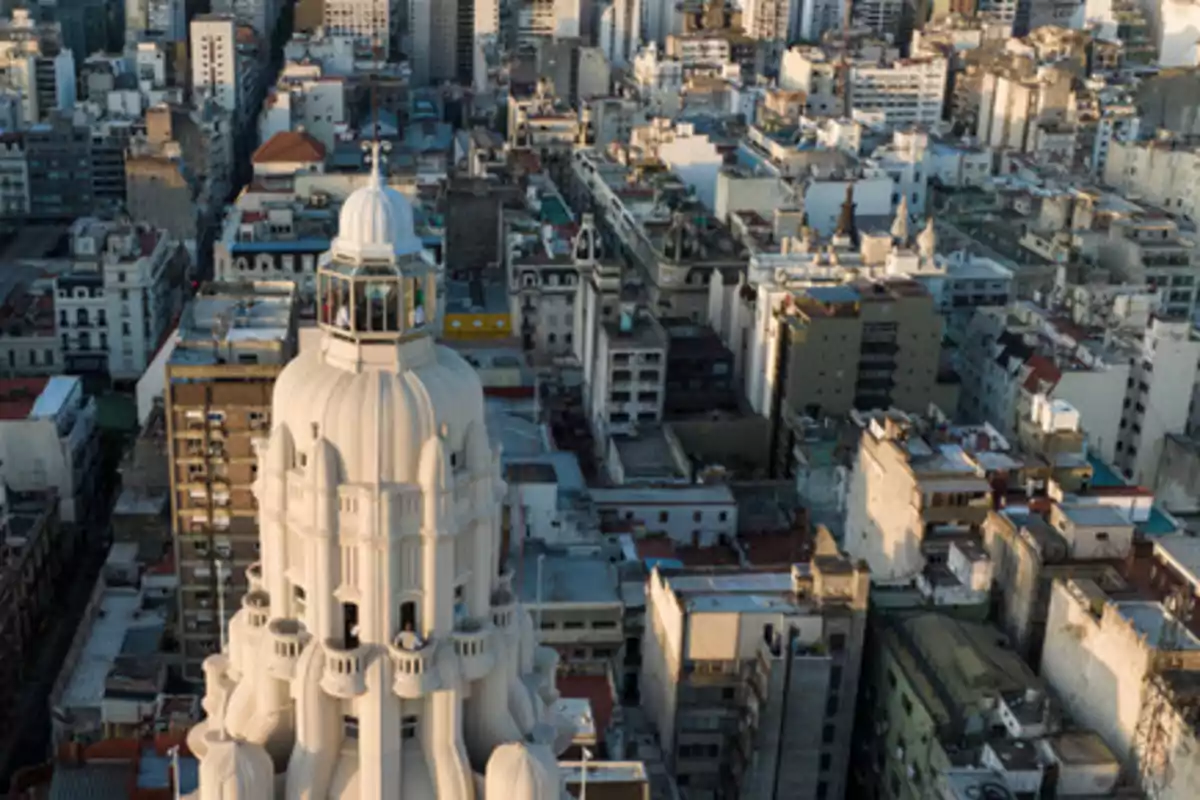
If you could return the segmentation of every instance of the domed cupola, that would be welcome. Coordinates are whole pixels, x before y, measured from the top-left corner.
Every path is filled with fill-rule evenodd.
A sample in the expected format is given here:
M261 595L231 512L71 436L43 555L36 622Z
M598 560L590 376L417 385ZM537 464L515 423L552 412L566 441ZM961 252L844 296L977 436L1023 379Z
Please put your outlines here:
M371 165L368 183L354 191L346 200L340 212L338 235L318 267L318 294L321 300L320 326L340 338L361 342L401 340L430 333L434 323L436 281L435 266L415 232L411 203L400 193L384 185L381 174L382 146L375 141L370 147Z

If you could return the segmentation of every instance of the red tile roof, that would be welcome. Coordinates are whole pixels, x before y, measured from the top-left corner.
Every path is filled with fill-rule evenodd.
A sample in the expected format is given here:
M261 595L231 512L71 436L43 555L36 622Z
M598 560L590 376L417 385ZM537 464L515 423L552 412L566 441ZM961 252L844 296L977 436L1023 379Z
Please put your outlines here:
M304 131L283 131L277 133L255 151L252 157L252 162L258 164L288 162L324 162L326 150L323 144Z
M28 418L38 398L49 382L49 377L30 377L28 378L13 378L0 380L0 420L19 420Z

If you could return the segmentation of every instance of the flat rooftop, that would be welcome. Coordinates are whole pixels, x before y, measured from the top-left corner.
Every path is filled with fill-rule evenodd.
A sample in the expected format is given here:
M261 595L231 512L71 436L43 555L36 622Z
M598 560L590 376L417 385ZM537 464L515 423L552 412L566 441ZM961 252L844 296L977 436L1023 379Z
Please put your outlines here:
M1060 504L1059 507L1063 513L1073 524L1086 527L1124 527L1132 526L1132 521L1123 513L1117 509L1107 505L1085 504Z
M577 454L569 451L554 451L534 456L517 456L511 459L503 458L506 468L516 468L519 476L523 474L521 470L528 468L536 469L532 474L540 478L548 476L545 470L550 470L553 474L551 481L557 484L559 493L567 495L575 495L583 493L587 486L580 467ZM517 482L526 482L523 477L505 479Z
M1046 738L1046 742L1061 762L1070 765L1114 765L1118 763L1111 750L1097 733L1091 731L1062 732Z
M730 486L723 484L708 484L706 485L686 485L655 487L616 487L594 488L590 491L595 504L605 506L638 505L668 506L677 505L737 505Z
M576 554L566 549L550 548L532 540L522 549L518 589L523 602L536 607L538 595L539 559L541 564L541 598L543 604L620 604L619 579L615 565L601 554Z
M1007 693L1043 688L1040 680L1017 653L998 644L998 633L993 626L965 621L935 612L926 612L893 620L885 632L885 641L925 706L938 724L961 723L970 716L984 713L989 704Z
M677 595L689 613L741 613L772 612L786 614L804 611L808 606L796 603L790 572L772 573L746 573L667 576L666 582L671 591Z
M1171 563L1176 569L1194 583L1200 582L1200 538L1184 534L1173 534L1155 539L1153 544L1156 555Z
M491 314L509 314L508 290L504 283L497 281L487 281L480 279L471 280L446 280L445 287L445 315L486 313Z
M99 610L92 621L90 634L74 667L60 702L62 709L99 707L104 697L107 678L116 665L119 657L126 651L127 639L139 651L142 640L140 633L152 629L161 634L167 622L161 612L145 608L140 590L124 588L107 588L102 597Z
M688 478L676 462L665 432L661 427L641 429L636 436L612 436L612 443L616 450L627 479L632 480L678 480Z
M181 318L177 335L178 343L170 358L171 364L208 364L217 361L216 345L234 345L247 342L283 342L290 336L295 302L295 284L283 281L261 281L240 283L212 283L204 285L187 306Z
M1154 601L1119 601L1114 604L1121 616L1133 625L1135 629L1152 645L1162 640L1164 631L1169 624L1173 625L1176 639L1174 646L1170 649L1177 651L1200 649L1200 640L1158 602Z
M646 782L648 779L643 762L637 761L593 761L589 760L586 764L588 783ZM560 761L559 766L566 782L570 784L582 784L582 772L585 762L575 761Z
M604 334L608 340L609 351L614 351L668 349L667 337L658 325L648 317L638 316L624 329L620 321L605 321L602 326Z
M511 463L506 465L504 471L505 482L553 484L557 483L557 474L552 464L533 462Z

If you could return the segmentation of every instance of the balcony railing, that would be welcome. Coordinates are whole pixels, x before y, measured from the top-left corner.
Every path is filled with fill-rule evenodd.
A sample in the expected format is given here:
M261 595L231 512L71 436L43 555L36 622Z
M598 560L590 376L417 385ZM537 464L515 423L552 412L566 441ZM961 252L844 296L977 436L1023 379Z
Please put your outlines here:
M403 699L418 699L440 687L440 683L434 661L436 647L434 643L417 641L420 646L412 646L413 642L405 642L405 634L396 638L388 649L394 667L393 690L395 694Z
M272 658L267 670L275 677L288 680L293 677L296 661L308 640L308 634L297 619L274 619L267 626L268 635L273 639Z
M369 652L367 645L361 644L349 648L341 640L327 639L324 646L325 652L325 666L320 685L328 694L344 699L350 699L366 692L365 675Z
M494 657L490 641L493 628L491 623L467 618L461 621L451 635L456 656L460 659L464 674L468 680L477 680L487 674L493 665Z

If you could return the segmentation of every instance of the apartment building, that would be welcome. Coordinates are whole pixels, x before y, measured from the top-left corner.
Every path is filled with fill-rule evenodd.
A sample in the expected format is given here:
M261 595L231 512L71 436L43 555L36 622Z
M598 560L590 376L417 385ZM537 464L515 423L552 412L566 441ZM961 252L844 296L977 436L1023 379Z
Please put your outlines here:
M0 379L0 477L12 492L20 493L54 491L58 501L58 517L65 523L84 526L96 512L100 450L95 400L85 394L82 379L71 376Z
M796 6L799 0L748 0L742 7L742 25L747 36L757 40L784 42L792 41L798 35L794 21L799 19Z
M885 126L935 125L941 118L947 94L948 61L940 55L919 55L901 59L898 50L880 42L867 41L855 44L851 57L848 81L850 109L878 117ZM832 49L815 46L798 46L790 49L781 60L780 87L788 89L807 91L810 109L819 109L826 113L841 113L842 107L835 97L836 74L842 55Z
M65 366L70 371L80 373L92 372L106 374L118 381L134 381L143 374L179 312L190 265L187 253L163 231L139 224L102 221L91 217L79 219L71 226L72 268L56 279L56 308Z
M1124 194L1138 197L1143 203L1155 206L1189 219L1200 219L1200 185L1193 178L1200 163L1200 149L1185 140L1161 137L1150 140L1115 140L1110 143L1102 175L1105 183Z
M548 546L531 539L522 548L519 570L521 581L518 590L523 604L532 616L542 645L551 647L559 653L559 674L605 676L618 663L625 644L624 618L625 610L619 591L620 584L617 568L603 548L573 547L569 549Z
M580 293L581 272L589 271L598 256L598 234L589 216L584 218L573 238L569 234L575 226L573 216L552 182L542 176L531 176L526 208L502 210L505 242L503 254L508 280L509 309L514 329L520 335L524 349L541 365L572 355L574 348L576 303Z
M1116 283L1146 286L1150 291L1161 292L1157 312L1168 317L1190 318L1196 310L1200 285L1200 252L1196 229L1189 223L1182 223L1161 213L1148 211L1112 220L1106 240L1101 240L1095 252L1095 263L1110 273Z
M631 257L633 267L645 280L647 306L701 321L706 311L708 286L715 272L732 282L745 267L747 249L730 235L729 228L697 199L697 190L671 173L645 169L645 165L622 163L598 149L579 147L572 152L569 191L573 207L582 213L591 212L612 253L618 245Z
M64 567L70 563L78 537L60 527L58 498L54 491L12 492L0 481L0 725L19 726L24 721L14 718L13 712L18 706L18 695L23 689L23 672L41 638L39 634L55 609L55 600L63 587Z
M686 570L668 575L655 568L648 579L640 687L642 706L661 743L666 765L688 798L751 797L837 798L846 796L844 783L850 752L870 582L867 571L838 553L828 532L824 532L812 561L794 565L790 572L738 572Z
M1135 594L1107 591L1093 580L1071 579L1053 583L1040 673L1074 720L1095 730L1121 762L1133 765L1140 785L1150 796L1165 800L1187 799L1200 793L1200 758L1196 756L1197 741L1196 722L1200 715L1200 699L1195 688L1200 662L1200 639L1181 622L1171 606L1179 608L1179 596L1163 602L1141 599ZM1185 600L1189 603L1196 584L1195 565L1188 565L1191 579Z
M7 279L0 291L0 330L4 330L4 345L0 350L0 372L8 377L20 377L58 374L63 368L62 348L55 316L55 279L48 276L36 265L10 264L6 266Z
M202 659L220 648L223 620L217 620L220 605L228 618L236 611L247 586L246 572L257 559L258 541L254 488L258 467L254 441L268 434L274 380L297 350L295 285L283 281L203 285L184 312L167 365L165 401L171 471L171 513L179 589L179 626L184 675L199 676Z
M954 386L941 381L942 318L928 289L910 278L854 281L840 285L810 286L785 295L781 307L756 308L756 316L772 315L772 324L754 329L757 336L750 340L750 365L746 374L748 395L753 408L775 420L791 413L813 416L842 415L855 408L862 410L893 407L921 413L932 403L940 406L955 399Z
M0 19L0 85L12 92L19 98L19 121L25 125L33 125L44 120L56 109L71 109L76 101L75 59L71 49L63 47L62 26L60 22L41 22L34 19L29 9L14 8L9 19Z
M720 411L738 411L738 394L734 376L734 356L710 327L684 319L661 317L660 322L669 340L665 380L664 415L668 417L685 417L691 415L705 415Z
M285 64L275 86L267 92L258 121L259 141L265 143L277 134L292 131L301 131L319 141L329 153L336 148L339 135L344 133L351 119L348 103L348 82L344 76L327 74L320 63L311 64L290 62Z
M79 124L67 113L53 112L45 123L26 129L23 134L28 174L30 216L66 221L104 211L115 213L123 203L125 195L124 162L125 150L134 127L128 120L100 121L93 125Z
M237 19L231 14L207 14L195 17L190 24L191 80L192 92L198 96L213 99L226 112L236 115L243 100L242 85L244 78L240 73L237 33Z
M930 428L918 417L884 414L870 418L860 438L850 482L844 543L848 554L866 560L877 583L913 584L930 567L936 569L947 562L950 545L969 538L978 543L978 529L992 507L994 491L987 472L998 463L1007 467L1010 462L986 457L993 453L1003 456L1009 444L992 429L940 431L935 420ZM973 570L966 577L973 579Z
M598 443L605 443L612 436L634 435L639 426L652 426L663 422L666 359L669 341L661 325L648 313L641 309L626 289L619 304L617 319L608 321L598 320L595 338L595 363L590 372L592 381L586 390L585 410L588 414L594 437Z
M384 0L326 0L323 4L323 28L327 35L351 37L363 52L377 52L380 58L385 60L389 57L393 36L398 30L397 21L393 19L395 12L391 5Z
M872 626L872 645L865 660L850 797L872 796L897 800L965 800L978 797L999 800L1032 797L1114 796L1122 765L1094 731L1060 729L1060 713L1045 683L1004 641L1003 635L993 627L932 611L884 613Z

